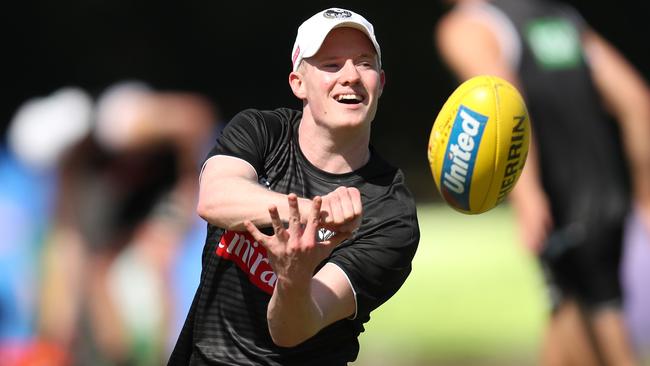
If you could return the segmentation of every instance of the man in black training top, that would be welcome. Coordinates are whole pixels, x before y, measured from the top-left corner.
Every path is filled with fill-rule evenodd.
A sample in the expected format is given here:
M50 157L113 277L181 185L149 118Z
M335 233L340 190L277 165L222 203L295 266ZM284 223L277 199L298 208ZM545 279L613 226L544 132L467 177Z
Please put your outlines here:
M521 242L539 256L547 278L552 310L542 347L540 365L607 365L626 366L639 364L629 341L621 308L623 297L619 276L624 222L629 212L632 193L645 219L650 218L650 124L649 91L642 77L619 51L589 26L574 8L565 3L547 0L454 0L455 8L441 18L435 31L441 56L461 80L480 74L491 74L503 77L517 86L525 97L533 128L532 143L524 171L510 197L521 231Z
M206 161L202 172L198 212L209 224L203 259L201 282L185 324L169 362L174 365L344 365L356 359L359 349L357 338L372 311L395 294L409 274L419 238L415 205L401 171L385 162L369 144L371 125L385 81L380 51L372 26L367 20L351 11L333 8L317 13L299 27L292 54L293 69L289 76L289 84L294 94L303 101L303 112L282 108L271 111L245 110L231 120Z

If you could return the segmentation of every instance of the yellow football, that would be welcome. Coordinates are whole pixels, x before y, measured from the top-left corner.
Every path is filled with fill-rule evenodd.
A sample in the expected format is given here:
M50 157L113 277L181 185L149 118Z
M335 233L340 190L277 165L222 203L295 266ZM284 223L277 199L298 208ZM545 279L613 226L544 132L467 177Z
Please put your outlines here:
M428 158L437 188L444 200L454 209L467 214L477 214L490 210L502 201L515 185L522 171L527 157L530 135L530 124L527 109L522 97L515 87L505 80L494 76L482 75L470 79L461 84L450 96L443 106L434 123L430 136L428 148Z

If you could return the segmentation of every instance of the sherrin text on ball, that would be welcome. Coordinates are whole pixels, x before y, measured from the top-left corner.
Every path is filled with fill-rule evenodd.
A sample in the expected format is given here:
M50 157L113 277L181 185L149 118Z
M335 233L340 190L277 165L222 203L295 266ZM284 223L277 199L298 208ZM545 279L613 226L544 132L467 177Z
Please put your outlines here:
M461 84L449 97L436 118L430 137L428 148L428 158L437 188L444 200L453 208L466 214L477 214L489 210L499 204L514 187L523 169L528 151L530 136L530 124L527 110L523 99L515 87L505 80L494 76L482 75L470 79Z

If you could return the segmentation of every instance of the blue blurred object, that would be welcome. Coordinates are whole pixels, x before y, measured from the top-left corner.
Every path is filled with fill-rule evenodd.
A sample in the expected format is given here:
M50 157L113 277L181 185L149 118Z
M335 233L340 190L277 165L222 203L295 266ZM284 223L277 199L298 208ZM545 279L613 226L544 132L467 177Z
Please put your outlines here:
M51 210L56 179L53 171L37 171L24 166L9 152L0 146L0 344L20 342L30 339L34 334L34 324L40 272L39 255Z
M182 245L179 246L179 251L172 269L172 289L173 293L171 297L174 300L171 327L167 341L168 352L171 353L181 331L200 281L202 252L205 240L206 224L204 220L197 216L192 226L189 230Z

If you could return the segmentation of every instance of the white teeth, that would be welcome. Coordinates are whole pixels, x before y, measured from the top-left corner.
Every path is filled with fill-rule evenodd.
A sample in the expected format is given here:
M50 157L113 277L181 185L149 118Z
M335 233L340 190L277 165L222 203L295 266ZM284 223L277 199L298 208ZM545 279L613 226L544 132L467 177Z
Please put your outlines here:
M342 94L336 97L337 101L348 100L355 100L360 101L361 99L361 97L357 95L353 94Z

